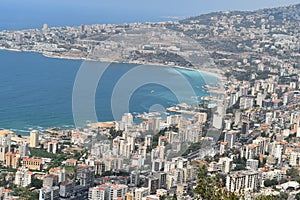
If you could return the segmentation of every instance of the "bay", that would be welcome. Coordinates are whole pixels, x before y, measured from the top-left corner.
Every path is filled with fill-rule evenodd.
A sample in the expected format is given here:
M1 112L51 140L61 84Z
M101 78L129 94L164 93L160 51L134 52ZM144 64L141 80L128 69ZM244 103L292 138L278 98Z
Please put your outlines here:
M72 96L73 88L77 73L83 61L52 58L45 57L41 54L25 52L16 52L0 50L0 128L10 129L19 134L26 135L33 129L43 129L53 127L69 128L74 126L72 111ZM108 68L100 79L96 92L95 105L97 113L98 121L109 121L114 119L111 110L111 98L113 89L120 78L137 65L129 64L121 64L113 63ZM139 87L131 96L129 110L138 113L148 112L150 107L157 104L166 108L179 102L175 95L170 89L158 84L147 84ZM170 67L152 66L145 66L148 67L162 68L162 72L168 82L172 83L172 76L176 76L177 71L184 76L194 90L196 95L200 97L209 95L207 91L201 87L206 84L203 77L210 76L211 84L217 84L217 78L212 76L194 71L183 69L175 69ZM186 97L192 100L195 97Z

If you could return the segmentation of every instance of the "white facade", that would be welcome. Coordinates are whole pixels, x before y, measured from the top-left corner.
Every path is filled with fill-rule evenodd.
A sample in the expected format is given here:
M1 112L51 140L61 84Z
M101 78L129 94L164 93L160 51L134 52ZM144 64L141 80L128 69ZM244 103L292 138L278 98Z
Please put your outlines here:
M241 190L248 191L252 191L257 188L258 184L258 172L254 171L239 171L237 172L232 173L228 175L227 174L226 183L226 189L231 192L238 192Z
M39 143L39 132L36 130L34 130L30 132L30 142L29 146L32 148L34 148L38 147Z
M28 187L26 186L30 185L32 177L32 172L30 171L26 168L22 167L21 169L20 167L16 173L15 178L15 185L17 185L21 187Z

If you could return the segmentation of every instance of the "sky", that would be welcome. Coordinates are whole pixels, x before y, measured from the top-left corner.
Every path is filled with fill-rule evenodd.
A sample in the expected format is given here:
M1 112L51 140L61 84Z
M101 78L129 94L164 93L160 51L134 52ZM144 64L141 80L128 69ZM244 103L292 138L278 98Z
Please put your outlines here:
M300 0L25 0L1 0L0 5L0 29L14 29L40 27L43 23L47 23L51 26L57 26L74 25L100 23L115 23L136 22L155 21L168 20L163 16L176 16L183 17L194 16L215 11L242 10L254 10L262 8L267 8L295 4L300 3Z

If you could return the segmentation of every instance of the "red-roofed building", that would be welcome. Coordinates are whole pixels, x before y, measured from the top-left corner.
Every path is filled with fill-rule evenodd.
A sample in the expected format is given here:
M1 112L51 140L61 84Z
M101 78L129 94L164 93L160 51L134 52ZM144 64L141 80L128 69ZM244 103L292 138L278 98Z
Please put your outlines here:
M20 154L16 153L18 154L11 153L13 152L8 152L7 154L6 152L5 159L5 163L6 167L8 167L15 168L15 169L19 167L20 163Z
M66 166L75 167L77 163L77 160L75 159L67 159L66 162Z
M42 159L36 158L23 158L22 161L22 166L26 167L31 170L37 170L41 171L42 169Z

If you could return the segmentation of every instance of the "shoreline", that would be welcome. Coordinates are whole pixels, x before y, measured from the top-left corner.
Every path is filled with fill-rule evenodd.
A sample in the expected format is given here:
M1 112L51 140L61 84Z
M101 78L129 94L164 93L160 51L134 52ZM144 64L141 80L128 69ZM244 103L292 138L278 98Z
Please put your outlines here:
M84 57L79 57L63 55L54 55L48 52L29 51L25 51L17 49L7 48L0 47L0 50L16 52L33 53L35 53L43 55L44 57L56 59L76 60L82 61L82 62L86 61L105 62L109 62L119 64L125 64L142 65L157 66L162 67L175 68L187 70L192 71L196 71L200 73L206 74L210 76L216 77L218 79L219 83L224 82L226 79L222 70L215 68L209 68L205 69L203 68L189 67L174 65L166 65L159 63L148 63L128 62L128 63L109 60L99 60L91 59Z
M166 65L159 63L147 63L127 62L129 63L113 61L110 63L124 64L141 65L145 65L157 67L175 68L180 69L191 71L193 71L210 76L215 77L217 80L216 85L217 83L219 89L222 89L222 86L226 78L220 69L213 68L203 69L192 67L188 67L173 65ZM84 62L85 61L108 62L106 61L96 60L85 58L74 57L70 56L58 55L54 55L42 52L32 51L23 51L18 49L6 48L0 47L0 51L5 51L25 53L34 53L39 54L45 57L55 59L76 60ZM15 132L11 129L15 129L13 127L7 128L15 133L23 136L21 137L27 136L30 131L30 130L25 129L21 129L17 132ZM106 121L101 121L94 123L96 124L107 123L112 121L110 120ZM65 130L65 127L61 126L59 126L60 129ZM46 130L54 127L50 127L46 128L42 130ZM208 93L211 89L207 89ZM86 124L86 126L92 125L90 124ZM23 131L22 133L18 132L22 130ZM205 76L201 76L204 78L205 80ZM75 128L77 127L73 127L71 128Z

